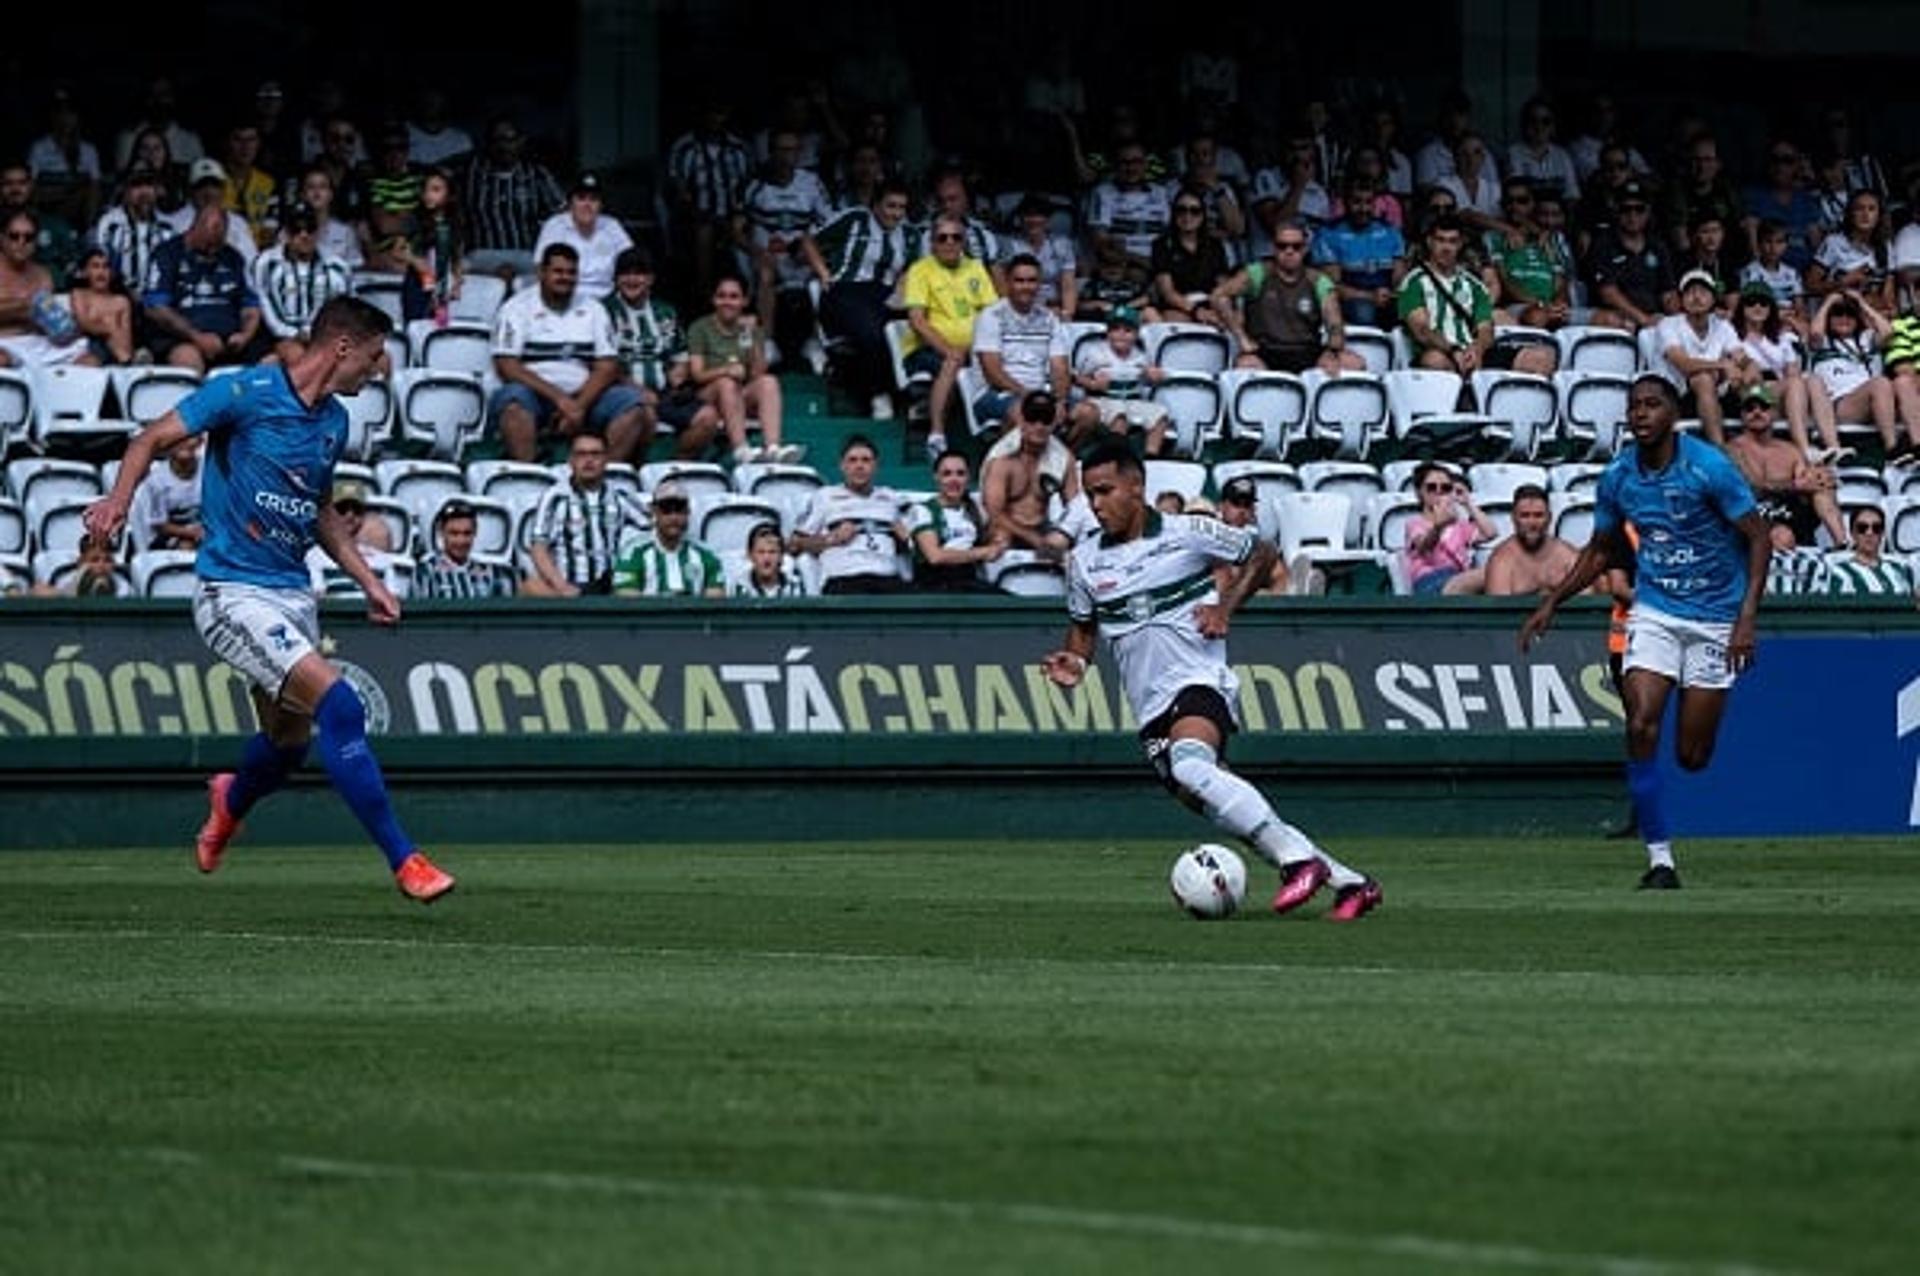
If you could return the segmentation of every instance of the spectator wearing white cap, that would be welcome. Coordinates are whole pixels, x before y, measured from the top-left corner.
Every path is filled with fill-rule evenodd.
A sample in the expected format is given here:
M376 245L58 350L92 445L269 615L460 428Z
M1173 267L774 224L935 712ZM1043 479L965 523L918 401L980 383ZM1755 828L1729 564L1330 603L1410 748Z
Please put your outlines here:
M652 493L652 535L634 541L614 563L613 592L618 595L656 597L722 597L725 593L726 578L719 559L708 547L689 537L690 503L686 489L674 481L662 482Z
M585 171L576 178L570 190L566 209L549 217L542 226L533 253L538 260L550 244L565 243L577 252L579 265L578 291L583 298L598 300L613 292L615 263L621 252L632 246L631 237L616 218L604 215L604 193L598 173Z
M189 198L186 204L168 217L177 236L184 236L193 225L200 210L209 206L226 208L227 170L218 160L204 156L193 161L188 170ZM226 221L225 240L242 258L246 266L250 267L259 250L249 226L242 217L228 217ZM146 281L133 281L143 285Z
M1718 303L1718 283L1707 270L1690 270L1680 279L1681 314L1664 317L1656 326L1656 343L1666 362L1666 374L1683 392L1683 411L1698 417L1708 438L1717 445L1725 444L1723 397L1737 397L1742 390L1761 381L1762 373L1731 324L1714 311Z

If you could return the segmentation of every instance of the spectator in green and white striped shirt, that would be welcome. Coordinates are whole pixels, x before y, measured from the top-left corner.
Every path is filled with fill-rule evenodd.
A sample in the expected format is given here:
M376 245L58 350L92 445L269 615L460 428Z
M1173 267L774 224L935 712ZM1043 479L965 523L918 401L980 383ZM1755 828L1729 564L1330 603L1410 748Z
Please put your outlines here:
M746 563L729 584L728 593L731 598L770 598L801 597L807 594L805 583L786 555L784 540L778 526L770 521L754 525L749 534Z
M1907 564L1882 554L1887 528L1887 518L1882 510L1870 507L1853 510L1850 524L1853 546L1852 553L1845 558L1829 561L1824 591L1830 595L1914 596L1916 591L1915 573Z
M472 506L457 500L451 500L442 506L436 520L439 551L417 574L412 593L417 597L462 600L508 596L514 592L511 573L494 564L475 560L472 556L477 530L477 518Z
M718 558L710 549L687 537L691 505L684 489L669 480L655 490L652 503L653 535L637 542L620 557L614 568L613 587L617 595L659 597L724 596L724 574Z

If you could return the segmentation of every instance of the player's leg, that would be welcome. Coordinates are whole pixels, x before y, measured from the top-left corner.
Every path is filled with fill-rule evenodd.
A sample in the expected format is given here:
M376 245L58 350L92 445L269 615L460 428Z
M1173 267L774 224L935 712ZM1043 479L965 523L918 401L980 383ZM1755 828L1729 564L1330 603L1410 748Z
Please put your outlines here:
M1717 734L1724 714L1728 692L1723 688L1685 687L1680 691L1676 728L1676 760L1683 769L1691 772L1702 770L1710 763L1717 741Z
M1212 822L1246 843L1283 874L1274 903L1275 911L1287 912L1303 904L1330 879L1342 893L1370 886L1372 896L1359 911L1363 912L1378 902L1379 892L1370 879L1328 855L1302 831L1281 819L1258 789L1220 764L1226 728L1214 718L1225 715L1225 704L1214 695L1217 710L1176 715L1157 761L1164 760L1166 781L1183 800L1199 808Z
M246 743L238 770L215 775L209 782L209 814L196 840L196 863L202 872L211 873L217 869L228 843L241 831L241 822L254 806L284 785L286 779L304 763L310 742L310 723L304 716L282 713L273 698L256 686L250 689L260 729Z
M364 707L358 695L318 653L311 650L294 665L281 692L281 700L290 710L310 716L319 731L318 754L335 788L379 846L403 893L426 904L453 889L454 879L433 866L406 835L394 814L381 769L368 744Z
M1629 663L1621 686L1627 722L1628 782L1636 822L1647 848L1649 866L1640 882L1641 887L1663 889L1679 886L1673 860L1670 828L1664 803L1664 788L1659 770L1658 753L1662 719L1678 673L1677 659L1671 676L1652 667ZM1659 639L1644 624L1632 630L1630 640L1639 639L1641 660L1655 659L1661 647ZM1636 653L1630 645L1628 661L1634 661Z

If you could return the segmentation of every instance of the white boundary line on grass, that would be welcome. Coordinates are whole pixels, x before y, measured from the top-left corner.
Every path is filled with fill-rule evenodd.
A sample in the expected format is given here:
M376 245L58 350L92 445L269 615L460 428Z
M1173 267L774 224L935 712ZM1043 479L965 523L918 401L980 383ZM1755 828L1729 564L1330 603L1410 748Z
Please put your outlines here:
M237 930L132 928L0 930L0 942L45 942L130 941L220 942L567 955L716 960L735 958L775 961L814 961L850 964L893 964L926 963L1093 966L1261 974L1313 972L1357 976L1448 975L1473 978L1521 977L1611 980L1657 976L1579 969L1480 969L1301 963L1219 962L1200 959L1191 962L1143 959L887 953L855 953L805 950L708 949L630 945L510 943L492 941Z
M1692 1263L1637 1256L1550 1251L1522 1245L1486 1244L1407 1234L1368 1235L1140 1213L1125 1213L1026 1203L960 1200L815 1188L756 1186L569 1171L475 1170L282 1154L266 1159L269 1170L326 1179L369 1182L411 1181L473 1187L653 1199L712 1205L807 1210L849 1215L1004 1224L1025 1228L1311 1251L1349 1251L1471 1267L1595 1273L1599 1276L1787 1276L1785 1270L1740 1263ZM237 1169L183 1148L130 1146L110 1149L113 1153L176 1168L207 1166ZM51 1150L88 1151L58 1144L0 1139L0 1149L44 1153Z

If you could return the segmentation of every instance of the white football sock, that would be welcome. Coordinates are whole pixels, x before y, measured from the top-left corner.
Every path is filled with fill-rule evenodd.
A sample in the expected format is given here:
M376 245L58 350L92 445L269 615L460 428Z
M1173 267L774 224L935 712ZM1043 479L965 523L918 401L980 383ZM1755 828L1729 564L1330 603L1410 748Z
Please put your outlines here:
M1281 819L1254 786L1218 765L1214 750L1202 740L1184 739L1173 742L1170 751L1172 777L1201 803L1208 816L1222 828L1249 844L1270 864L1282 868L1317 856L1330 868L1330 879L1337 888L1365 881L1365 876L1329 856L1299 829Z
M1671 842L1648 842L1647 847L1650 867L1666 867L1670 869L1675 867L1674 862Z

